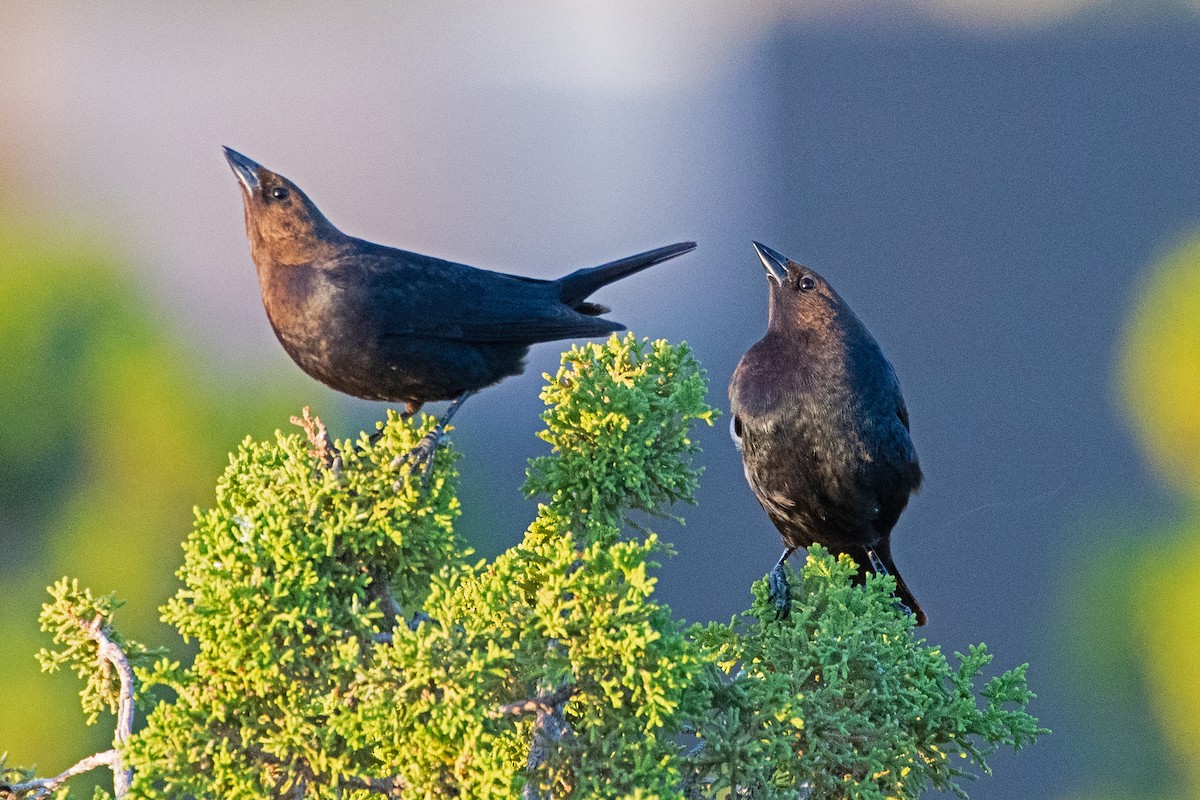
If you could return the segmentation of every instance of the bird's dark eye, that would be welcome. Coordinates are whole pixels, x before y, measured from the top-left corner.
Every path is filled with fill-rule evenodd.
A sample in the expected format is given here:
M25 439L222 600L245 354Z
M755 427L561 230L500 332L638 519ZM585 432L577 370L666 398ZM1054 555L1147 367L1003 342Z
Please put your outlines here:
M809 275L804 275L798 279L798 286L801 291L806 292L811 292L817 287L816 279Z
M276 199L281 200L287 198L289 193L287 187L278 186L271 189L271 196Z

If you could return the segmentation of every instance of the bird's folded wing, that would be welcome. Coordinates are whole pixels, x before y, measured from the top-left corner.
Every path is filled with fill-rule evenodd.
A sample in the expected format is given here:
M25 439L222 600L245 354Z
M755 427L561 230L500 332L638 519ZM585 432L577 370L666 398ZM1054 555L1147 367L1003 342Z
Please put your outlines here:
M446 314L439 318L421 321L411 320L400 326L389 330L387 335L420 338L425 337L485 343L520 343L529 344L575 337L593 337L624 329L623 325L607 320L581 315L563 306L563 316L539 315L508 316L490 313L465 316Z
M398 270L393 263L382 269L373 269L366 285L372 312L381 315L381 328L387 336L447 339L472 342L531 343L574 337L593 337L624 329L619 323L581 314L559 300L557 287L554 282L477 269L416 254L407 254L410 259Z

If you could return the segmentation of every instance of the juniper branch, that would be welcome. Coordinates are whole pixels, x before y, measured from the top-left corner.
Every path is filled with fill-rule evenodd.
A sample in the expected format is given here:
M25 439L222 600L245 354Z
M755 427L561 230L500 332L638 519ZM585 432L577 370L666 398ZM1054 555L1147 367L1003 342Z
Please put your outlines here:
M102 616L98 614L91 624L82 626L84 630L98 645L99 657L117 672L120 685L119 702L115 735L115 744L119 747L125 743L132 734L134 721L134 675L128 660L120 647L113 642L104 629ZM132 779L132 771L124 767L121 757L118 752L110 765L114 776L114 792L117 798L121 798L128 793Z
M35 779L15 784L0 784L0 800L36 800L47 797L57 790L62 784L71 778L102 766L112 766L115 772L121 761L119 753L115 748L85 757L58 775L50 778Z

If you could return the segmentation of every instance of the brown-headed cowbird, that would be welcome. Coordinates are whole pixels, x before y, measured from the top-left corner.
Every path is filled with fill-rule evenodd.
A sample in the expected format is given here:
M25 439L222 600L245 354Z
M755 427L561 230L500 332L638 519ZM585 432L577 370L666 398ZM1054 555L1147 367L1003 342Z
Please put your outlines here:
M405 403L408 416L428 401L453 400L422 456L428 459L442 426L469 394L523 371L525 356L533 343L580 337L594 337L625 329L620 323L597 317L610 310L586 299L604 285L694 249L694 242L678 243L547 281L489 271L376 244L344 234L330 222L295 184L227 147L224 153L241 185L251 251L269 321L284 349L306 373L340 392L367 399Z
M858 565L860 581L868 569L894 577L898 596L923 626L927 618L894 566L890 549L890 533L911 495L920 486L922 474L909 433L909 419L896 374L870 332L821 275L756 242L754 246L766 270L770 294L768 332L743 355L730 382L731 431L743 457L745 473L752 490L781 535L787 550L771 573L771 588L781 612L786 613L791 601L782 565L796 548L818 543L833 552L849 554Z

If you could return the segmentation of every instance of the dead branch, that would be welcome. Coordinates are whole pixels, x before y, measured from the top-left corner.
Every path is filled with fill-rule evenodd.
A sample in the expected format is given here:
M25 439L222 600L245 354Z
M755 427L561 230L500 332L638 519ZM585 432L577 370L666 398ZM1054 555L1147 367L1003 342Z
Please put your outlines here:
M55 792L63 783L71 778L102 766L111 766L115 771L119 769L120 755L116 749L110 749L84 758L58 775L50 778L35 779L15 784L0 784L0 797L4 800L34 800L47 797Z
M290 416L291 423L303 429L313 449L309 451L312 456L321 462L323 466L336 474L340 472L342 463L341 455L334 444L325 425L318 417L311 415L309 406L305 406L302 410L302 416Z

